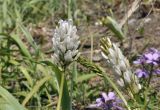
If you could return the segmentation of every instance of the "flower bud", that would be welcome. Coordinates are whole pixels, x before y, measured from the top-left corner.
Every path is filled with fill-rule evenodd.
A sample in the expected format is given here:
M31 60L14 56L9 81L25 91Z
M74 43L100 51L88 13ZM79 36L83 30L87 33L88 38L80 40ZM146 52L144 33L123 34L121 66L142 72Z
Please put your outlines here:
M124 87L124 82L122 78L121 77L118 81L117 79L117 83L122 87Z

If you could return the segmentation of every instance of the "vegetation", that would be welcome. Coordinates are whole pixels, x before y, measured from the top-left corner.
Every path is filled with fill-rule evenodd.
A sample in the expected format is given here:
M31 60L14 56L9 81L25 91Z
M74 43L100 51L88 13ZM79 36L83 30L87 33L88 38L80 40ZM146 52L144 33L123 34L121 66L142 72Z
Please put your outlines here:
M159 88L157 86L160 73L160 51L148 45L147 40L145 40L145 45L142 46L140 51L132 51L133 45L133 39L129 37L129 31L127 26L129 18L140 8L137 6L152 6L145 17L151 15L153 8L158 8L155 3L160 4L159 0L149 0L139 1L141 0L130 1L102 0L101 2L85 0L84 1L72 0L0 0L0 110L94 110L159 110L160 106ZM94 26L100 26L102 30L104 28L109 29L109 33L103 32L103 35L97 39L97 34L90 32L96 30L89 30L89 24L94 24ZM126 14L119 24L115 14L118 10L114 11L118 4L121 8L124 6L123 12ZM92 10L91 15L86 12L90 7L90 3L94 4L97 3L97 7L106 4L105 10ZM134 27L139 35L144 36L145 31L144 26L145 22L145 18L139 27ZM101 60L97 60L94 63L93 56L94 51L99 51ZM126 11L127 3L131 3L130 10ZM99 13L95 23L94 12ZM49 48L42 48L44 45L51 44ZM129 43L127 50L127 53L124 45ZM89 50L89 55L85 55L83 54ZM103 16L102 13L107 13L107 16ZM88 39L90 43L85 44ZM83 31L82 25L85 25ZM89 32L88 36L84 35ZM36 40L40 38L40 42ZM96 45L96 49L92 47Z

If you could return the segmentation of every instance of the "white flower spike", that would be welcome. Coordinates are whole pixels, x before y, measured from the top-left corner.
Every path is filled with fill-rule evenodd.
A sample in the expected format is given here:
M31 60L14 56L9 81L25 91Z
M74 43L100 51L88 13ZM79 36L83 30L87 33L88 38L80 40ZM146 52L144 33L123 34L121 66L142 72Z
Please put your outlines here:
M117 83L122 87L128 86L128 85L132 86L134 91L137 92L138 92L140 88L141 89L137 76L132 73L129 63L129 62L125 56L123 54L119 47L115 44L113 42L113 45L108 37L105 41L105 39L102 39L101 44L102 42L102 47L101 45L102 51L102 55L106 60L108 65L111 66L112 70L115 74L117 79Z
M78 53L78 47L80 43L79 38L80 37L76 34L77 32L76 26L74 26L72 20L65 21L61 20L59 22L59 27L56 27L55 31L54 32L53 39L52 37L53 45L54 52L53 56L57 64L58 63L59 63L64 66L65 65L67 65L71 63L75 58Z

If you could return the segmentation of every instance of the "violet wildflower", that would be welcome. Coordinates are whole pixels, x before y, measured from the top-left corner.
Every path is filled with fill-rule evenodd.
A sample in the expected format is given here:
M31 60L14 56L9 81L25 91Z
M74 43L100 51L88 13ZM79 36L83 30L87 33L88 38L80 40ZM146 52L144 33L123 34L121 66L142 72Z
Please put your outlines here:
M146 70L138 69L137 68L136 73L139 78L144 78L148 77L148 74Z
M145 64L145 57L143 55L139 57L140 58L136 60L132 63L137 64L143 64L141 65Z
M101 95L101 97L96 99L96 104L92 104L91 107L92 105L92 109L93 107L97 108L97 107L102 109L105 110L125 110L123 108L119 106L122 102L121 100L117 98L114 92L110 92L107 94L103 92Z
M156 69L155 71L154 69L154 73L157 75L160 75L160 69Z
M142 69L137 69L136 73L139 78L148 78L146 77L151 76L152 73L156 74L160 74L160 69L157 68L160 66L160 53L157 49L153 48L149 49L149 51L140 56L137 60L132 63L140 65Z
M159 65L160 64L159 60L160 62L160 53L157 49L151 48L152 49L148 49L150 50L146 53L140 56L137 60L132 63L137 64L143 64L141 65L148 64L155 65Z
M156 65L158 65L159 54L157 53L148 53L144 55L146 59L146 63Z
M75 26L73 26L73 24L72 20L65 21L61 20L59 22L59 27L56 28L54 34L53 39L52 37L53 45L54 53L53 57L57 63L60 63L62 65L66 65L72 62L78 53L78 47L80 43L79 38L80 37L76 34L77 30Z

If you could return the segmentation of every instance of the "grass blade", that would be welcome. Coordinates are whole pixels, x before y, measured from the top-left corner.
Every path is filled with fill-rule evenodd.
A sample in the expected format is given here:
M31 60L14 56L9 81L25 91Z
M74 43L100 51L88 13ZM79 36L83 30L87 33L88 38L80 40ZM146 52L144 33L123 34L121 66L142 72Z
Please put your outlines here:
M15 110L27 110L21 105L20 105L18 101L16 101L18 100L14 98L7 90L0 86L0 96L4 98L2 99L5 99L6 103L7 101L9 105Z
M29 31L20 23L19 22L19 26L22 31L30 44L36 51L37 49L37 45L36 45L32 36L30 33L31 32L27 32Z
M51 78L51 76L47 76L45 77L39 81L37 82L36 83L32 90L30 92L25 98L22 103L23 106L25 106L32 96L39 91L40 87L47 81Z
M33 82L32 78L25 67L21 66L19 68L20 70L24 75L28 82L31 87L33 86Z
M17 35L12 35L12 37L15 42L20 49L23 54L27 57L31 58L31 56L28 50L27 49L27 48L21 40Z

